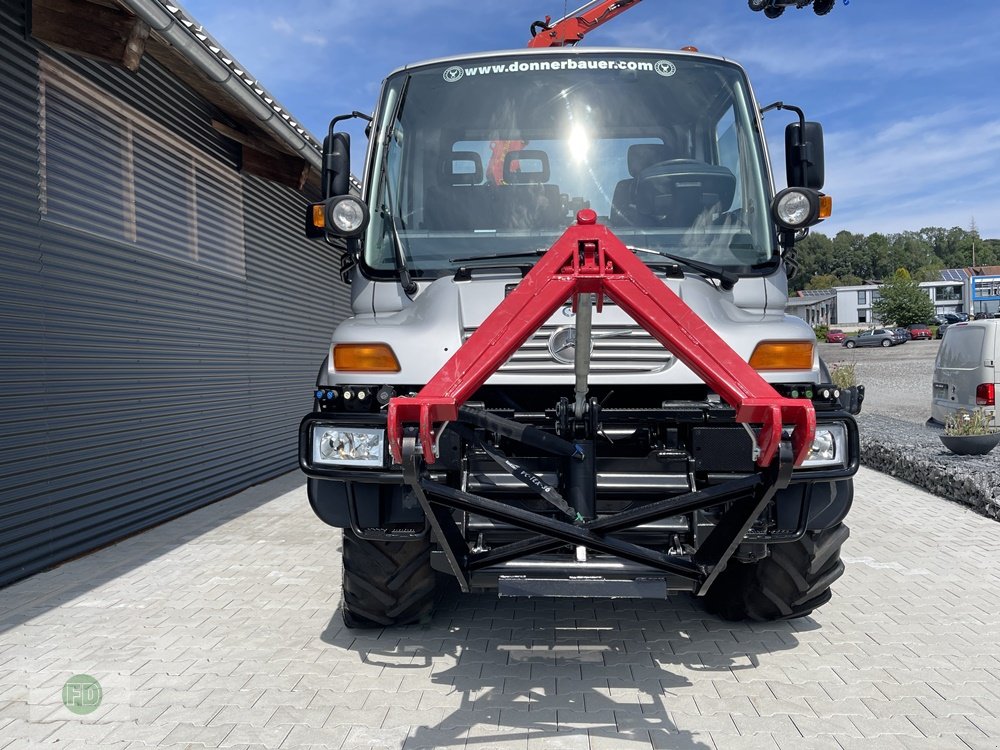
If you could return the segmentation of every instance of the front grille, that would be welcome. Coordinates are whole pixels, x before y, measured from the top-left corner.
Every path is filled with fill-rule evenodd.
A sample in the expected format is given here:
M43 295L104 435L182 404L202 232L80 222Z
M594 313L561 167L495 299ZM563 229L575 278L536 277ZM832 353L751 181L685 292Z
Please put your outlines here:
M591 360L591 373L625 374L654 373L665 370L672 362L673 356L645 330L633 325L595 325L593 327L594 345ZM548 344L550 336L562 326L547 325L540 328L498 371L511 374L573 373L573 365L555 361L549 353ZM466 328L463 332L463 342L468 340L476 328Z

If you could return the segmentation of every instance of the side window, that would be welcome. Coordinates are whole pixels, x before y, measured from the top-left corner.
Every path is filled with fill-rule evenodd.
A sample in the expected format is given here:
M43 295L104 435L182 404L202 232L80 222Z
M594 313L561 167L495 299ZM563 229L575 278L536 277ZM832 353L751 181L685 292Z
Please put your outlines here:
M40 135L41 211L44 217L93 233L119 240L127 240L126 228L128 214L124 178L126 170L127 128L98 108L69 92L51 86L46 89L43 128Z
M245 277L245 256L242 185L239 175L71 72L44 57L40 60L39 137L39 208L42 220L90 233L218 271Z

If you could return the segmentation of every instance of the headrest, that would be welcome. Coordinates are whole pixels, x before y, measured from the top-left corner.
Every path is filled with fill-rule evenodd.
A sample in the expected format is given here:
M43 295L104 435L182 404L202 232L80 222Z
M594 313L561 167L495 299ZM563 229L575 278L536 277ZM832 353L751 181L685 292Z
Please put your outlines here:
M664 144L633 144L627 149L627 161L629 174L633 177L637 177L642 171L656 163L666 161L675 157L668 146Z
M503 181L507 184L540 184L547 183L550 177L550 167L547 153L541 150L512 150L505 155L503 169Z
M454 151L442 162L442 171L445 184L452 185L477 185L483 181L484 173L481 157L476 151Z

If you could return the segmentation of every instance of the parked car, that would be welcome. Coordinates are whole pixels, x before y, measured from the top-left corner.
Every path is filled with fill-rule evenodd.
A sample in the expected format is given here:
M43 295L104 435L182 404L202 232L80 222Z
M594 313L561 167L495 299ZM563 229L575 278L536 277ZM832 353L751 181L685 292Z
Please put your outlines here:
M826 335L826 343L842 343L845 338L845 333L840 329L829 329Z
M905 342L911 340L912 337L909 330L904 327L898 327L893 330L894 334L901 342Z
M951 324L946 322L938 326L935 336L936 339L942 339Z
M991 319L963 323L952 326L937 355L933 376L931 418L934 422L943 423L960 408L970 412L980 408L992 414L993 426L997 426L996 403L996 393L1000 384L994 363L1000 358L1000 321Z
M962 320L958 313L948 312L935 315L931 322L938 325L957 323L955 322L961 322Z
M929 340L933 338L932 334L927 325L914 323L908 326L909 333L912 339L919 340L924 339Z
M874 330L865 331L854 337L846 337L842 345L847 348L862 347L871 347L875 346L890 347L904 342L898 339L894 331L885 329L872 329Z

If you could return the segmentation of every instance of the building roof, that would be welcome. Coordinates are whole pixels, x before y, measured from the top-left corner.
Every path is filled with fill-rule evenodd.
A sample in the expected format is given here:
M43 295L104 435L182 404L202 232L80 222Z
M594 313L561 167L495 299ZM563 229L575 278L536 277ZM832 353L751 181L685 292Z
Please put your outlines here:
M823 296L790 297L787 303L786 307L807 307L811 305L816 305L835 300L837 294L831 289L828 294Z
M278 99L178 3L161 0L61 0L58 12L51 12L44 0L33 0L32 7L40 6L32 16L31 33L36 39L57 49L107 62L137 73L147 54L215 107L220 114L209 123L219 133L243 146L243 171L304 190L307 184L318 188L322 149L317 138L284 107Z

